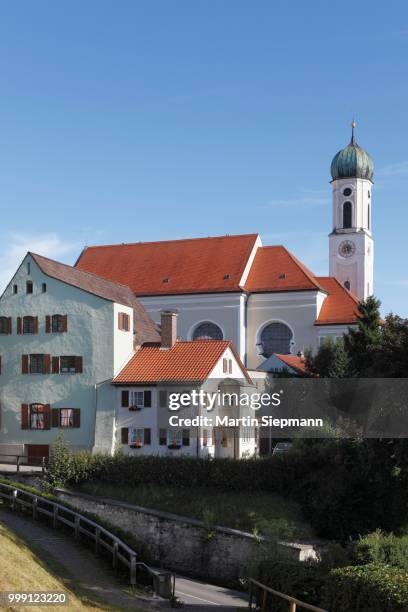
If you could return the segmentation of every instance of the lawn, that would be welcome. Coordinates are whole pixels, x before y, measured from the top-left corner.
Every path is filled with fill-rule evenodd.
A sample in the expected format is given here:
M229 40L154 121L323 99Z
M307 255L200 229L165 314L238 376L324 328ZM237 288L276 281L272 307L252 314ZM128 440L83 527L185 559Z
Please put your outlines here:
M264 493L249 493L223 492L218 489L184 489L151 485L140 486L136 488L96 482L87 482L80 485L80 490L86 493L101 497L105 497L153 509L161 510L202 520L207 524L219 525L242 530L256 534L267 534L284 539L295 538L305 539L314 537L311 527L305 522L298 504L274 494Z

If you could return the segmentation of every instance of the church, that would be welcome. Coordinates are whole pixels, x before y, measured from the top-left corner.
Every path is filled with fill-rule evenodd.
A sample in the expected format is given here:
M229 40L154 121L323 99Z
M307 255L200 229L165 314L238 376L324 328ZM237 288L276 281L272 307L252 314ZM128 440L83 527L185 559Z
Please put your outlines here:
M307 349L314 351L326 337L339 338L357 323L358 303L373 292L373 242L371 228L373 161L355 141L353 124L351 142L334 156L331 166L333 202L333 223L329 236L329 276L317 276L283 246L264 246L259 235L253 234L89 247L82 252L74 267L28 252L0 298L0 454L20 455L31 463L48 459L50 446L61 429L73 449L99 450L110 453L119 448L125 453L186 454L237 458L259 452L256 434L238 436L226 430L168 428L167 399L171 391L185 392L192 388L215 391L220 386L254 389L270 376L285 370L297 376L305 374L302 353Z
M283 246L264 246L259 235L254 234L88 247L84 249L76 263L76 268L128 286L137 297L153 319L159 324L162 309L178 311L178 332L181 338L188 340L203 339L231 340L246 368L256 369L274 354L293 355L301 354L307 349L315 350L325 337L340 338L356 321L358 301L366 298L373 293L373 241L371 227L371 203L373 183L373 163L371 157L356 143L354 121L350 143L336 154L331 163L333 220L329 238L329 276L317 276Z

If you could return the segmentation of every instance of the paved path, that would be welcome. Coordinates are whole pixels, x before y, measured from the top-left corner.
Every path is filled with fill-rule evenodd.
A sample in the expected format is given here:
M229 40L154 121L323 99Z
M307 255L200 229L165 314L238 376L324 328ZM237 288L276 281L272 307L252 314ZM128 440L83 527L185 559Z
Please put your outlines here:
M135 609L170 608L167 602L152 599L152 601L138 599L121 589L115 575L107 562L94 556L91 550L82 546L67 535L13 512L0 509L0 521L6 525L22 539L40 546L66 568L76 582L84 589L91 592L97 597L112 606L112 610L117 609ZM213 610L215 606L224 611L230 611L247 606L247 601L242 593L182 577L176 576L176 595L186 604L184 610L194 612L203 611L209 608Z

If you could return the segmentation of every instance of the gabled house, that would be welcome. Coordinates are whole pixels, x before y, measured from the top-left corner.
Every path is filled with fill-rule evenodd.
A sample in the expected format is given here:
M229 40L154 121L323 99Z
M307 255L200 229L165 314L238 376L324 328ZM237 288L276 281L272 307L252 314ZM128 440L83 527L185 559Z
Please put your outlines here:
M50 445L61 430L74 449L98 449L110 452L113 444L114 410L114 392L110 383L129 359L136 348L146 341L156 341L160 339L155 325L128 287L32 253L27 254L0 298L0 454L27 455L35 462L48 455Z
M116 448L132 455L150 454L173 456L184 455L202 457L210 456L239 458L244 456L253 455L257 452L258 432L256 427L239 427L217 426L214 415L239 417L244 412L238 405L218 405L210 411L206 400L207 394L253 392L254 386L232 343L227 340L178 340L177 335L177 313L170 311L161 314L162 339L157 343L147 343L140 347L113 381L116 390ZM184 405L177 410L171 411L172 400L175 396L184 397ZM198 395L203 392L202 400L195 405L191 401L192 390ZM168 422L173 417L175 425Z

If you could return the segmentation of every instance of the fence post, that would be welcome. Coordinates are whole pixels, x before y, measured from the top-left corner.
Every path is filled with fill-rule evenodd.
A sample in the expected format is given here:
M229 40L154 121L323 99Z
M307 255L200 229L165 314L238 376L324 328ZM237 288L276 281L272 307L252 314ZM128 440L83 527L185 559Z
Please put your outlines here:
M251 612L252 608L253 590L253 585L251 579L249 582L249 609Z
M32 516L33 520L36 520L37 518L37 511L38 499L36 498L34 498L32 504Z
M112 564L113 568L116 568L117 566L118 545L118 544L115 540L113 544L113 548L112 555L113 553Z
M20 457L19 455L15 456L17 457L16 466L16 472L19 473L20 469Z
M58 506L54 506L53 509L53 525L54 529L56 529L58 525Z
M290 602L290 605L289 612L296 612L297 608L296 602Z
M131 554L130 561L130 582L132 586L136 586L136 554Z
M42 473L45 473L45 465L46 465L45 461L45 457L42 457Z

